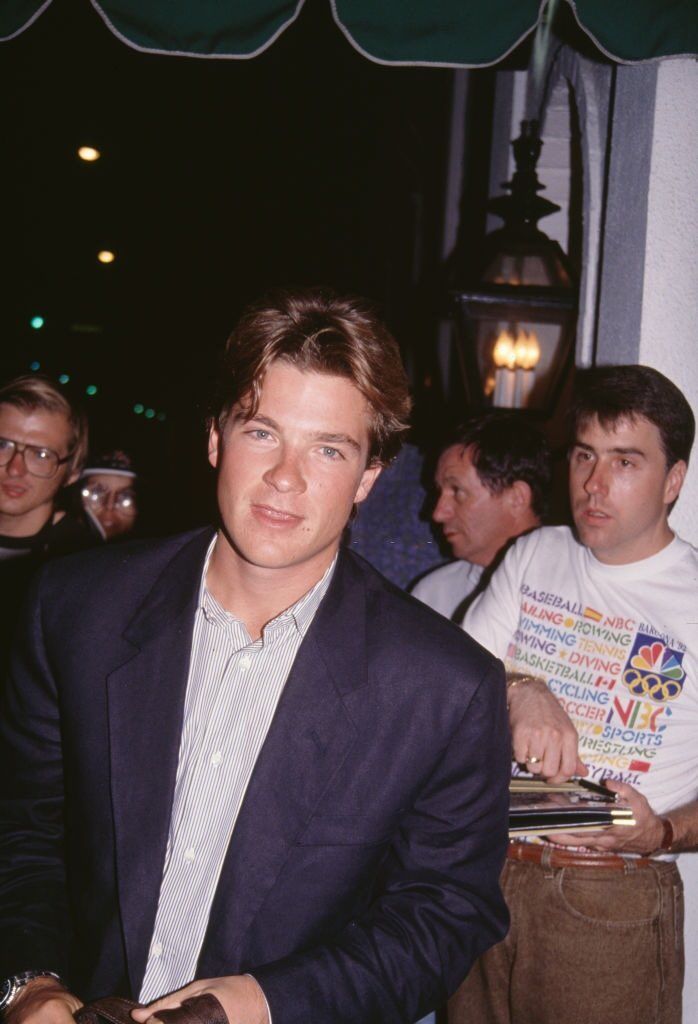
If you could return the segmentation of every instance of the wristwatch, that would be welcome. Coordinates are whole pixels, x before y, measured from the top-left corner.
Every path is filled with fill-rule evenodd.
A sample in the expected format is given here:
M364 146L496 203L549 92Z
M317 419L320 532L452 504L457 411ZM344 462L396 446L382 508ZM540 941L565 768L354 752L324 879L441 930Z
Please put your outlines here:
M0 982L0 1013L2 1013L10 1006L24 986L34 979L40 977L52 977L60 982L60 978L55 972L43 970L29 970L7 978Z

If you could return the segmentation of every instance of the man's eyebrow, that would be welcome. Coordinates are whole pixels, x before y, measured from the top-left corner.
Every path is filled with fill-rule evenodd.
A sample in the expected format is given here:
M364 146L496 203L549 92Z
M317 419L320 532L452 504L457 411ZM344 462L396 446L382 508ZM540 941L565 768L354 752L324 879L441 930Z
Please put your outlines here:
M269 417L259 413L255 414L246 421L250 423L255 422L260 423L270 427L273 429L278 430L279 426L276 421Z
M612 452L623 455L635 455L644 458L646 457L646 453L642 450L637 448L616 446L611 449Z
M358 452L361 452L361 446L354 438L347 434L339 433L319 433L313 436L318 441L328 444L343 444L347 445Z

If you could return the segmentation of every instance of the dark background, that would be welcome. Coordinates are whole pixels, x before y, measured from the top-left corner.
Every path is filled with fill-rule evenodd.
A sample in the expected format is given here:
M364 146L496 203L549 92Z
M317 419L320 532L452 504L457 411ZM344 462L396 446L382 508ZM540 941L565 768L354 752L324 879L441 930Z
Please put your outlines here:
M444 287L440 255L452 78L450 70L382 67L358 55L335 26L326 0L309 0L298 20L264 54L251 60L209 60L141 54L115 39L86 0L56 0L34 25L0 50L6 186L4 299L0 311L3 340L0 377L27 371L35 360L48 375L70 374L65 390L88 406L95 450L120 446L135 453L156 497L161 528L177 528L205 520L210 511L204 436L206 399L217 356L241 309L271 286L324 283L375 300L400 342L411 372L421 441L437 428L442 409L435 366L435 329ZM486 155L493 74L478 70L470 101L478 111L470 130L482 134L476 151ZM467 174L464 225L481 231L487 166L483 157ZM103 157L91 165L77 159L76 150L82 144L96 145ZM99 248L114 249L117 261L104 267L95 258ZM132 411L137 402L155 411L150 421ZM35 314L46 319L41 331L29 327ZM99 389L91 398L84 391L91 383Z

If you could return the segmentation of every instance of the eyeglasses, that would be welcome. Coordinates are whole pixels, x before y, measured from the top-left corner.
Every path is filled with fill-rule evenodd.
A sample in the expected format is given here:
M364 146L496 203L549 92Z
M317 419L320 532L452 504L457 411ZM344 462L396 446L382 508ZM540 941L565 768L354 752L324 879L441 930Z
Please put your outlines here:
M81 491L82 498L90 509L101 509L109 506L125 515L135 515L137 510L136 495L132 490L125 489L115 492L99 484L84 486Z
M0 467L8 465L17 453L22 455L27 472L34 476L44 478L50 478L54 476L60 467L72 458L73 452L62 458L53 449L22 443L0 436Z

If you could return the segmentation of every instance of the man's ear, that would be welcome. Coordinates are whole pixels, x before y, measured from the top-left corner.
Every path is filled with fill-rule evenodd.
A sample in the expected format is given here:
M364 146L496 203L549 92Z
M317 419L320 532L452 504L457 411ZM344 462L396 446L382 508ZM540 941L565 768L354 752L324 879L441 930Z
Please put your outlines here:
M530 485L526 481L520 480L515 480L506 491L511 508L515 513L519 513L530 510L532 506L532 493Z
M669 469L666 477L664 493L664 501L667 505L673 503L678 497L683 485L687 471L687 463L683 460L678 460Z
M379 476L382 471L383 467L378 464L374 466L369 466L364 472L361 478L354 500L354 504L356 505L364 501L367 497Z
M208 461L214 468L217 467L219 454L220 436L220 431L215 423L211 423L209 428L208 445Z

